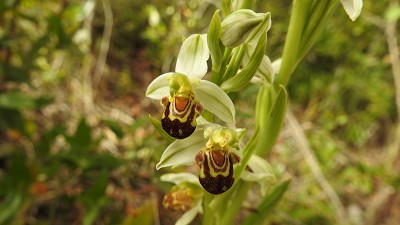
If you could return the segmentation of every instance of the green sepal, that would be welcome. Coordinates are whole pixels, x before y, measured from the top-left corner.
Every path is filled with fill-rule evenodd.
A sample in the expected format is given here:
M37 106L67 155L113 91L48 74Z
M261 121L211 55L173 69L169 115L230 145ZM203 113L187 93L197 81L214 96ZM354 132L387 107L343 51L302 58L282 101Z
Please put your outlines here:
M247 47L246 45L242 45L238 47L233 49L233 52L232 57L223 76L223 78L222 82L223 82L231 78L236 75L242 63L242 61L244 58Z
M259 67L255 76L260 77L263 82L272 83L273 83L275 72L273 65L270 60L268 56L264 55L263 59ZM251 55L254 51L255 50L254 47L248 47L243 58L243 62L242 63L244 66L248 64L250 59L251 59Z
M266 45L266 34L261 36L254 52L252 55L248 65L241 71L238 74L224 82L221 86L221 87L225 92L238 91L242 89L244 87L249 83L256 73L263 59L265 53Z
M207 42L209 50L211 55L212 63L212 71L218 72L220 69L222 61L222 53L220 45L221 25L221 20L219 15L220 11L218 9L214 14L208 29Z
M286 112L287 104L287 93L284 86L281 85L277 87L277 92L276 97L270 110L267 118L265 119L261 116L255 116L260 120L256 123L261 129L261 137L257 147L256 153L261 156L264 156L271 150L277 139L284 121ZM256 114L266 113L262 111L261 112L262 108L258 108Z
M282 197L285 192L290 184L290 180L284 182L280 185L275 188L269 195L265 196L258 207L256 211L251 213L241 224L244 225L250 225L263 224L269 213L273 212L272 208L273 209ZM258 212L263 212L261 213L256 213Z
M226 17L230 14L232 13L232 0L222 0L221 2L221 6L222 12L224 17Z
M197 99L201 102L205 109L214 114L223 121L227 123L228 126L235 126L235 114L236 114L234 105L232 101L226 93L220 88L215 84L206 80L201 80L199 84L194 87L196 94Z
M193 92L193 88L189 79L187 76L179 73L173 73L170 77L170 82L169 86L170 90L170 96L175 96L175 94L180 93L180 94L184 93L185 94L189 92Z
M149 114L149 119L156 131L162 135L169 143L172 143L175 139L173 138L165 132L161 124L161 122L162 121L158 120L150 115Z

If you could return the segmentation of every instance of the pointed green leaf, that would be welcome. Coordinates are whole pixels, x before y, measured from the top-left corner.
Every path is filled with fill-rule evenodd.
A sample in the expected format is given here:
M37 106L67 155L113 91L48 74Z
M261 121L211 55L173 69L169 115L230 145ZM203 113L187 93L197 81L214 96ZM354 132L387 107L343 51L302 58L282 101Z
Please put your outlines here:
M358 18L361 13L361 12L363 5L363 0L341 0L341 3L348 16L349 16L352 21L354 21Z
M228 80L229 79L237 74L242 64L243 59L245 55L245 51L247 50L247 45L242 45L238 47L233 49L233 53L226 70L223 76L223 80L222 81Z
M219 14L220 10L217 10L214 14L209 27L208 32L207 38L208 48L209 48L212 60L212 70L215 71L219 71L221 66L222 60L222 54L220 46L221 25L221 20Z
M41 98L37 98L30 96L27 94L21 92L11 91L13 92L9 92L1 94L0 95L0 108L17 109L29 109L38 108L46 104L50 103L50 99L47 99L43 97Z
M201 79L207 72L208 67L207 62L210 56L207 44L207 35L205 34L199 35L201 34L193 34L186 39L183 44L178 55L175 71L186 75L190 77L195 77Z
M257 147L257 155L263 156L267 154L272 148L276 141L278 137L285 118L286 111L287 105L287 93L283 85L277 86L277 94L267 119L263 122L261 116L259 125L262 130L260 141ZM256 113L266 113L261 111L259 112L257 111Z
M152 98L153 99L160 100L164 97L169 96L169 82L168 78L175 73L170 72L168 73L166 73L159 76L150 83L146 91L146 97Z
M272 83L275 72L272 64L268 56L264 55L261 63L257 70L257 71L255 75L261 78L269 83ZM244 66L248 65L249 62L251 58L251 56L254 52L255 48L253 47L247 47L246 50L243 60L243 64Z
M280 185L273 190L269 195L265 196L255 212L252 212L242 223L242 225L246 225L263 224L263 223L269 214L279 201L280 200L287 189L290 182L291 181L285 181Z
M198 101L204 106L205 110L206 109L228 124L233 125L235 124L235 109L232 101L226 93L219 87L215 84L211 82L205 80L201 80L199 84L194 87Z
M169 145L162 155L160 160L158 164L157 162L156 169L158 170L161 168L170 166L183 165L193 163L195 156L200 150L204 148L207 141L203 135L204 130L197 128L192 135L185 139L180 139L175 141Z
M263 59L266 47L266 35L262 35L256 47L256 49L252 55L248 64L243 70L233 77L224 82L221 86L221 87L225 92L238 91L240 90L248 84L253 77L257 71Z
M11 221L12 217L18 215L18 211L20 211L22 206L23 206L25 195L23 192L12 192L14 193L9 193L2 199L2 203L0 205L0 224L10 224L12 220Z
M172 143L175 139L171 137L171 136L166 133L161 124L160 120L159 120L155 118L150 115L149 116L150 122L151 122L153 126L159 134L160 133L168 142Z
M261 127L264 126L268 118L270 110L272 107L273 103L275 99L274 98L276 93L274 93L275 91L273 85L268 83L263 83L265 84L262 84L259 90L256 102L256 121L257 125Z

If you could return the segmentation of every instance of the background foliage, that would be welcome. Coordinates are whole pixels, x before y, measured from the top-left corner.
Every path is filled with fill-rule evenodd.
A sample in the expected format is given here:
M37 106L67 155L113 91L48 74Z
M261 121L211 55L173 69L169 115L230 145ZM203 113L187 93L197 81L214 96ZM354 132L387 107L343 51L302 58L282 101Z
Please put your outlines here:
M159 176L167 171L155 171L155 165L167 143L149 125L146 115L161 113L158 104L144 98L145 88L154 77L173 68L182 37L194 33L205 32L218 2L194 0L189 1L137 0L96 1L62 0L7 0L0 2L0 224L172 224L181 213L166 211L160 204L163 194L170 186L159 181ZM398 118L395 101L395 88L388 50L386 32L376 24L389 17L398 18L399 6L391 8L386 0L372 3L366 1L361 18L351 24L342 9L336 11L314 47L299 66L289 84L290 111L307 139L296 138L293 122L288 119L277 145L268 158L279 177L292 179L289 190L270 219L270 224L338 224L338 217L343 216L354 224L394 224L400 220L399 172ZM255 11L272 13L272 27L269 32L267 53L273 60L280 57L287 29L291 0L279 1L259 1ZM233 96L238 112L240 123L251 125L256 86L249 85L246 90ZM318 168L329 186L322 185L318 177ZM249 195L249 202L243 213L250 210L255 200ZM312 157L318 161L317 167L309 162ZM304 141L311 152L303 152Z

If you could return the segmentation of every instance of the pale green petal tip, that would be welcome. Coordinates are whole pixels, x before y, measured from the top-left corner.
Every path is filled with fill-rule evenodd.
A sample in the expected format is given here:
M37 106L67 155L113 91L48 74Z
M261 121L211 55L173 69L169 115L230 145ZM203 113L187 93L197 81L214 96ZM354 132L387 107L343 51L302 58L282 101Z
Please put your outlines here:
M341 4L351 20L354 21L358 18L361 13L363 5L363 0L341 0Z

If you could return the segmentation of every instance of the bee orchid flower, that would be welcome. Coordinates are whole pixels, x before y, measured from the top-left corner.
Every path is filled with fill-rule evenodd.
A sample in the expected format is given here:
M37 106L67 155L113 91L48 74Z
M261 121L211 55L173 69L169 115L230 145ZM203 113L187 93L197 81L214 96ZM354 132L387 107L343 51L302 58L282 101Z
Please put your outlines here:
M206 34L195 34L188 37L184 42L179 52L175 68L175 72L169 72L161 75L151 82L146 91L146 96L153 99L160 100L165 109L162 115L161 123L164 130L172 137L179 139L184 139L191 135L195 130L197 125L196 120L204 109L212 113L225 122L228 127L233 127L235 123L235 108L229 96L217 85L209 81L200 79L206 75L208 69L207 62L210 56L207 44L207 38Z

